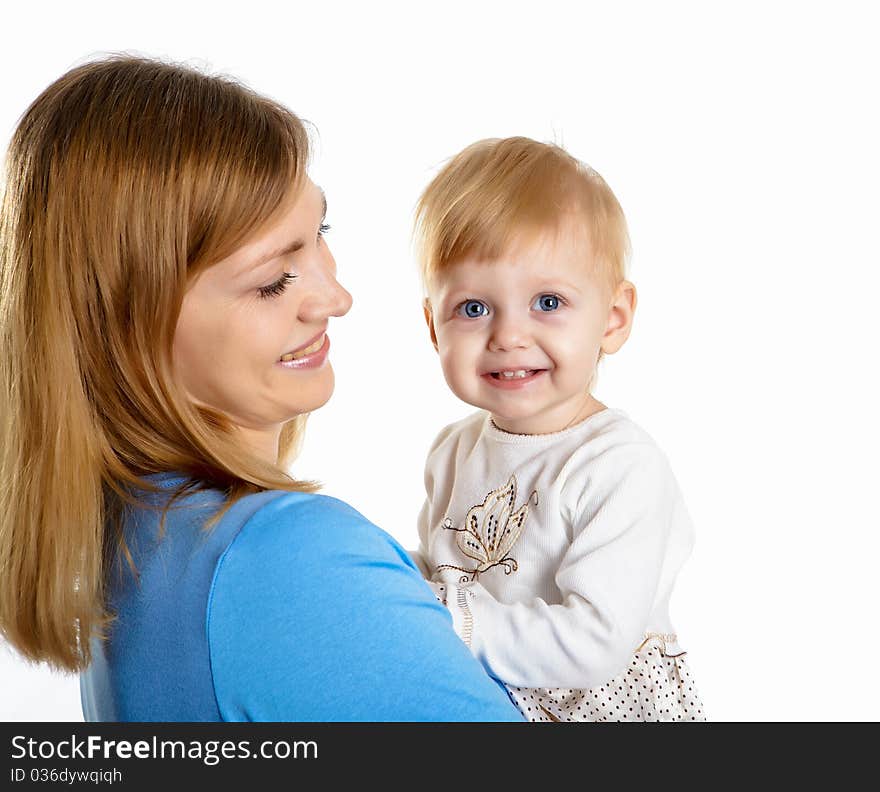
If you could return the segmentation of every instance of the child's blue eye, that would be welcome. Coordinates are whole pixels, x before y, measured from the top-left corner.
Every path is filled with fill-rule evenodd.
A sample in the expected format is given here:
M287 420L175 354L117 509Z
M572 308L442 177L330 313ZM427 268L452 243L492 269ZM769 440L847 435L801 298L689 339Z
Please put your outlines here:
M456 312L469 318L478 318L487 314L488 314L488 308L485 304L478 300L465 300L458 308Z
M560 305L560 298L552 294L543 294L537 298L533 306L533 308L537 306L537 310L548 312L556 311Z

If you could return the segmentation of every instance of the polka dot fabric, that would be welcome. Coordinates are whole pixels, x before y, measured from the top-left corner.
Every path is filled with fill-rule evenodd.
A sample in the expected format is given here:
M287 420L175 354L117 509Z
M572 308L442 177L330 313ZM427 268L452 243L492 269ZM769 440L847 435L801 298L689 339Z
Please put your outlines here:
M684 654L667 655L664 637L650 634L635 654L626 670L603 685L586 690L555 688L520 688L508 686L511 697L526 718L534 722L621 722L625 721L656 722L706 721L706 717L688 666Z

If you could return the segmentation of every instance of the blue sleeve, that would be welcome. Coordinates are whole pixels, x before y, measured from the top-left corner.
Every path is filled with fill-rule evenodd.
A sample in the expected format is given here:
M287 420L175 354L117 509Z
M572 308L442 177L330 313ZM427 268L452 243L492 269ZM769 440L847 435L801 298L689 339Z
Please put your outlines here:
M207 629L214 688L221 716L228 721L523 721L501 684L489 676L453 631L450 613L440 605L405 551L390 537L349 506L331 497L293 493L275 499L251 517L217 563L208 606Z

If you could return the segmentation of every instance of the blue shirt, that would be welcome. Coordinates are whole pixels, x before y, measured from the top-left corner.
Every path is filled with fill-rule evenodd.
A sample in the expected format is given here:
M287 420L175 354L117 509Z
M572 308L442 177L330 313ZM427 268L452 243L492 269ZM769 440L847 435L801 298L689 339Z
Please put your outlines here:
M490 678L453 631L450 614L438 602L404 549L392 538L345 503L328 496L270 490L241 498L210 532L201 525L223 502L223 493L213 490L186 496L168 514L163 537L158 534L160 512L139 509L126 513L125 536L139 575L137 580L122 556L115 560L108 583L108 604L115 616L107 642L92 641L93 662L80 678L83 709L87 721L523 721L500 682ZM147 477L167 490L185 480L178 476L159 474ZM142 494L152 504L168 496Z

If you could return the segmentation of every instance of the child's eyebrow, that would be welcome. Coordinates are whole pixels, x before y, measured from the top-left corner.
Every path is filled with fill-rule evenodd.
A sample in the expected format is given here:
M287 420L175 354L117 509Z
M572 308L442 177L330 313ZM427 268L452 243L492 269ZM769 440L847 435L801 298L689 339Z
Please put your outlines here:
M531 291L537 292L548 292L556 290L573 292L578 295L584 294L584 288L566 280L549 277L542 277L533 281ZM473 286L466 285L457 287L445 293L442 298L444 302L448 300L456 300L465 296L471 296L478 297L487 290L479 285Z
M554 281L551 279L548 281L542 281L542 283L550 283L554 286L559 286L563 288L580 294L583 290L582 288L574 284L567 281L562 280L558 281Z

